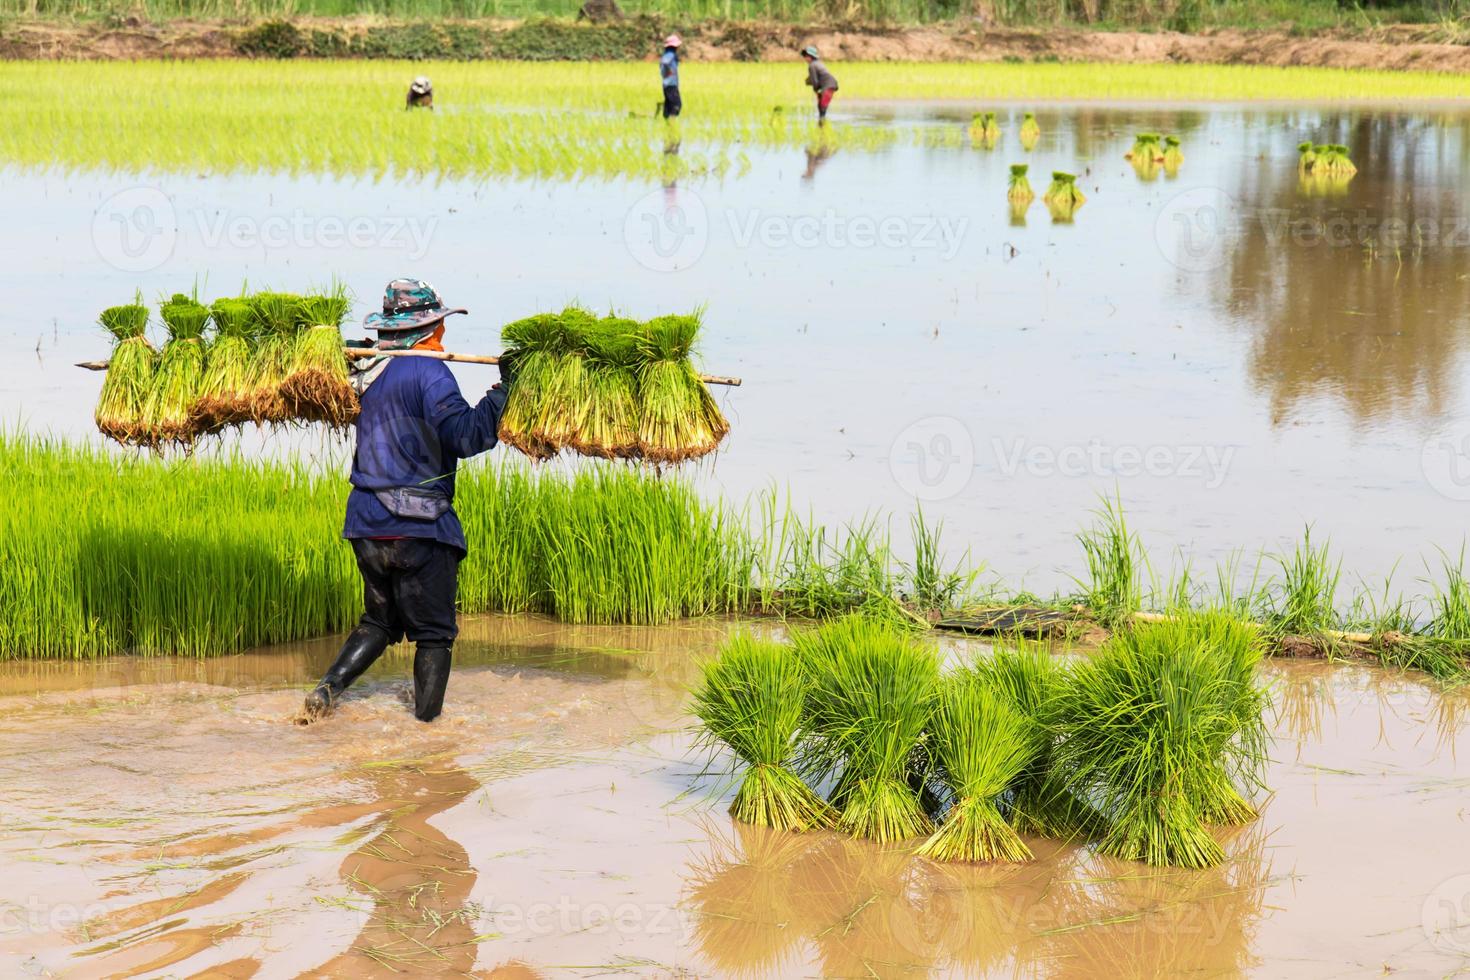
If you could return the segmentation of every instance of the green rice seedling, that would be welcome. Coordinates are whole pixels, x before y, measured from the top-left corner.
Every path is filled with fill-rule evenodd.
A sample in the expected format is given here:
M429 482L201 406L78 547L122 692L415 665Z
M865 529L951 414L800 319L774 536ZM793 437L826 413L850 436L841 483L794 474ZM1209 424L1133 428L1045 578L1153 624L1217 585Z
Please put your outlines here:
M1001 135L1001 131L997 119L996 113L992 111L974 113L969 128L969 136L974 145L987 149L993 148L997 143Z
M587 417L592 409L591 400L595 393L591 382L587 355L589 333L599 320L593 313L570 306L560 314L560 344L547 372L541 382L541 399L533 430L536 441L557 451L566 448L574 448L586 426Z
M984 567L969 567L968 553L952 566L946 563L942 545L943 521L930 525L925 518L922 507L918 507L909 520L914 557L908 581L911 603L924 612L944 613L962 605Z
M1183 161L1183 156L1180 138L1173 135L1166 135L1164 139L1164 145L1160 160L1166 171L1172 176L1176 174Z
M1024 164L1012 164L1010 168L1010 174L1008 183L1007 200L1014 207L1021 208L1022 214L1034 199L1034 192L1027 177L1028 165Z
M143 412L143 424L153 445L170 443L189 445L198 433L191 419L191 410L201 391L206 360L203 333L209 318L209 309L186 296L178 295L160 306L160 315L170 336L160 354Z
M830 825L836 813L790 767L796 755L799 730L809 685L798 657L790 647L741 633L726 642L717 658L704 665L702 686L695 693L692 710L704 727L699 738L709 749L723 744L745 765L745 772L730 810L735 819L747 823L793 831L805 831Z
M334 427L345 427L355 421L359 409L357 395L350 382L340 326L350 306L345 290L339 286L330 292L301 297L297 313L304 326L298 333L292 349L290 363L279 390L285 411L294 417L310 421L322 422Z
M1101 853L1151 864L1202 868L1219 864L1225 856L1218 842L1206 829L1200 803L1223 755L1231 768L1244 769L1261 764L1248 756L1256 747L1238 738L1240 720L1233 710L1233 685L1223 662L1197 632L1170 623L1144 624L1115 634L1098 654L1077 664L1061 696L1061 738L1058 753L1071 785L1098 809L1106 823L1097 845Z
M190 408L191 423L199 433L216 433L228 426L240 424L250 419L253 407L251 381L253 369L253 318L249 304L240 299L220 299L211 304L210 317L214 327L214 337L207 350L205 370L198 397Z
M1081 600L1102 625L1113 626L1121 624L1141 608L1143 571L1148 564L1139 538L1127 525L1120 498L1104 498L1101 507L1094 512L1095 522L1091 529L1079 534L1077 539L1083 550L1088 570L1088 580L1078 582L1085 588Z
M1318 145L1315 149L1317 157L1312 169L1313 173L1322 172L1328 175L1340 177L1347 177L1355 174L1357 169L1350 159L1348 147L1341 144Z
M261 292L249 297L257 343L251 381L251 418L258 423L285 423L294 417L281 396L281 385L290 373L302 324L301 298L293 294L274 292Z
M99 318L101 325L114 337L113 349L94 415L97 427L105 436L124 444L148 443L150 438L143 425L144 408L150 391L158 355L145 336L149 314L140 297L134 304L111 307L102 311Z
M646 323L639 337L639 349L644 361L639 376L641 411L639 430L639 451L642 458L658 464L679 463L704 456L714 451L729 431L729 426L715 401L694 370L691 358L701 325L700 314L660 317Z
M609 458L637 458L639 448L638 437L639 409L637 369L642 362L638 347L639 324L633 320L607 317L588 327L585 340L588 371L588 409L582 419L582 427L573 440L573 446L580 455Z
M1341 575L1341 563L1332 561L1329 542L1319 547L1312 546L1311 527L1307 527L1303 540L1289 557L1276 557L1282 576L1281 583L1271 598L1267 618L1273 637L1294 636L1322 638L1325 631L1335 629L1339 622L1336 606L1336 597Z
M502 331L502 341L515 360L516 376L500 426L500 438L532 459L545 460L555 455L561 447L546 442L540 428L540 422L548 396L554 382L554 374L567 343L562 317L557 314L538 314L506 325Z
M939 829L919 848L918 853L938 861L983 862L1024 862L1032 859L1031 851L1002 816L997 804L1001 796L1025 771L1040 750L1036 721L1019 709L1008 696L996 688L987 674L969 667L951 673L941 682L929 735L931 751L953 800Z
M1309 141L1305 141L1298 144L1299 158L1299 169L1303 174L1313 172L1317 159L1317 151L1315 145Z
M1163 151L1160 145L1160 134L1154 133L1137 133L1134 143L1126 158L1136 163L1141 162L1162 162Z
M797 637L796 645L811 679L805 725L804 764L808 772L822 778L837 777L830 799L839 812L835 827L848 834L884 843L910 839L931 832L932 824L908 779L909 763L931 721L938 689L939 663L936 649L887 624L860 616L851 616Z
M1033 721L1031 733L1035 739L1034 750L1026 766L1011 783L1007 809L1009 819L1018 832L1062 840L1083 837L1098 824L1097 814L1072 792L1057 759L1056 748L1063 689L1070 679L1066 666L1042 645L1017 638L995 647L989 657L976 659L975 668L986 675L992 688L1005 695L1021 714Z
M1052 174L1052 181L1043 197L1054 221L1063 222L1070 221L1075 211L1087 200L1076 184L1076 175L1055 170Z
M1032 150L1039 141L1041 134L1041 129L1033 111L1028 111L1023 114L1023 120L1019 130L1019 138L1023 148L1028 151Z

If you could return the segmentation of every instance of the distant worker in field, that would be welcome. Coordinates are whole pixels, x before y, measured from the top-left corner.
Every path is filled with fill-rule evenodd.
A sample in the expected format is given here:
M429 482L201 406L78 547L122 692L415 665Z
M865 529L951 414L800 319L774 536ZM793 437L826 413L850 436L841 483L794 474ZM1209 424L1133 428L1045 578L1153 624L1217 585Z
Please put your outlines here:
M679 49L682 45L682 40L678 34L671 34L665 39L663 52L659 64L664 97L662 114L665 119L679 116L683 107L679 86Z
M809 45L800 51L808 66L807 84L816 92L819 122L825 123L828 108L838 87L837 80L822 61L816 47Z
M499 381L475 406L468 405L445 361L428 357L385 356L357 360L352 382L361 396L343 535L350 542L363 583L365 612L320 683L306 698L302 720L310 723L329 714L348 687L382 655L388 646L406 637L417 644L413 668L414 715L428 723L440 714L450 674L452 645L457 636L456 603L458 565L467 552L466 538L453 506L457 462L494 448L512 377L512 365L502 360ZM467 310L447 308L432 286L417 279L397 279L387 284L381 313L370 314L363 323L378 335L370 349L441 351L446 317Z
M425 76L419 76L413 79L408 91L406 109L422 108L433 109L433 93L432 84L429 78Z

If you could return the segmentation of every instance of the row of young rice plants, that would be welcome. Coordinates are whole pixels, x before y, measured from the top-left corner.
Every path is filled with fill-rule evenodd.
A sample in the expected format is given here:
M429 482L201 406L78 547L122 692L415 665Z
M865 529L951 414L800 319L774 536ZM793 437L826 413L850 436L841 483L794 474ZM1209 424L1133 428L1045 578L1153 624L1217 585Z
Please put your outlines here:
M0 162L24 167L204 173L252 172L553 178L604 177L676 178L693 174L721 175L743 165L741 146L884 149L911 133L917 140L963 138L958 130L834 125L817 130L798 65L691 62L683 68L686 111L676 131L652 117L657 94L646 63L436 63L297 61L288 74L266 61L228 60L158 62L0 63L0 95L13 114L0 136ZM1451 98L1462 92L1465 80L1455 75L1227 66L1040 64L863 64L842 65L842 99L1216 99L1230 101L1278 97L1283 91L1303 100ZM387 112L401 105L405 79L432 70L440 109L392 115L391 139L384 129Z
M1103 853L1156 865L1209 868L1225 858L1212 827L1246 824L1258 816L1249 798L1260 786L1266 757L1265 694L1254 678L1265 647L1257 630L1220 613L1198 613L1164 623L1145 623L1117 633L1094 656L1065 663L1038 646L1004 645L945 671L938 648L887 622L853 615L795 635L789 645L738 634L707 664L693 703L705 747L731 754L744 771L730 811L740 821L796 832L828 827L882 844L906 843L935 861L1022 862L1033 857L1022 833L1091 842Z

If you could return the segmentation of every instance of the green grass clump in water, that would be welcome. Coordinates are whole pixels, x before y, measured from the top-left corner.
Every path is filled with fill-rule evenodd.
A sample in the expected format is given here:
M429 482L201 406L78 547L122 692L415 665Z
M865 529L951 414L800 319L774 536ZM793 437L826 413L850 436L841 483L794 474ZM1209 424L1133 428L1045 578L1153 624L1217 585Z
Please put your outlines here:
M644 360L639 379L641 410L638 435L641 458L657 463L679 463L704 456L714 451L729 430L729 426L710 393L693 368L691 359L701 325L701 317L697 314L659 317L646 323L639 339L639 350Z
M1088 571L1088 578L1079 584L1084 586L1083 602L1098 621L1108 626L1121 624L1142 607L1142 572L1145 561L1142 548L1137 537L1127 526L1120 499L1104 498L1102 505L1095 513L1096 520L1093 528L1077 536L1083 549Z
M996 113L992 111L974 113L969 128L970 139L974 145L987 149L992 149L1000 139L1001 132L997 119Z
M1274 636L1299 636L1319 638L1327 631L1338 627L1339 618L1336 608L1336 598L1341 576L1341 564L1332 559L1328 542L1318 547L1313 545L1310 526L1291 556L1276 558L1281 570L1281 584L1271 599L1266 618Z
M1160 145L1160 134L1154 133L1138 133L1128 157L1135 162L1143 161L1160 162L1164 153Z
M214 325L214 338L207 351L205 373L201 383L199 396L190 409L191 421L200 433L212 433L249 420L252 412L251 381L254 352L250 304L238 299L220 299L211 304L211 319Z
M797 740L809 682L792 648L739 633L726 642L717 659L704 664L702 684L695 694L692 712L704 724L702 739L707 745L724 744L747 768L730 810L738 821L785 830L804 831L831 825L835 813L791 768L797 749Z
M105 376L95 413L96 424L103 434L123 444L148 443L149 435L143 427L143 414L156 367L156 352L145 336L149 315L147 307L140 302L108 308L100 313L100 323L114 338L111 360Z
M1172 135L1164 136L1164 145L1161 160L1167 172L1172 173L1176 172L1184 160L1179 137Z
M835 827L846 833L884 843L910 839L931 832L932 824L908 779L908 765L931 721L940 682L937 650L890 625L861 616L851 616L797 637L796 646L812 681L807 701L808 732L804 763L809 773L820 779L837 778L830 801L840 810Z
M1236 662L1217 651L1214 635L1197 624L1182 621L1141 625L1115 634L1098 654L1078 664L1062 694L1060 711L1062 737L1058 751L1070 785L1096 807L1106 823L1097 844L1102 853L1151 864L1201 868L1219 864L1225 855L1205 826L1206 810L1222 766L1228 771L1255 771L1264 763L1263 748L1243 727Z
M1029 766L1041 748L1036 720L1022 711L993 684L989 674L967 667L945 677L941 683L931 726L929 747L953 799L940 828L920 848L918 853L936 860L965 862L1030 861L1032 852L1003 817L997 805L1002 794Z
M1043 200L1051 214L1054 221L1064 223L1071 220L1077 208L1086 202L1086 198L1076 184L1076 175L1060 171L1053 171L1051 183L1043 196Z
M1010 204L1023 208L1031 203L1035 196L1028 179L1027 174L1029 166L1025 164L1012 164L1010 168L1010 174L1008 182L1007 200Z
M177 295L160 306L160 314L170 336L161 351L143 412L143 425L151 445L173 443L189 445L198 433L191 419L191 410L201 391L205 367L204 329L209 319L209 309L184 295Z
M338 428L348 426L356 419L359 409L357 395L350 382L340 326L350 306L345 289L339 286L327 293L301 297L297 314L304 327L298 334L290 354L290 362L279 389L284 411L294 418L323 423Z
M1034 148L1041 136L1041 129L1033 111L1026 111L1023 116L1023 120L1019 130L1019 139L1024 149L1028 151Z

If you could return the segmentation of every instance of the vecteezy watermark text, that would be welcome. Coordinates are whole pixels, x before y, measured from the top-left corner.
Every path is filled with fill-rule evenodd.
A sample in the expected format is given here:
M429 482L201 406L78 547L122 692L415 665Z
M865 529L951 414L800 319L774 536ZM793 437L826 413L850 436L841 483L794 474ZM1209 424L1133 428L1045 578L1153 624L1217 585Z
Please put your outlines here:
M725 215L733 243L742 250L756 244L771 250L786 248L817 249L882 249L934 251L946 262L957 254L968 226L968 218L927 215L900 216L845 215L830 209L818 214L792 215L768 214L754 208L748 212L727 211Z
M992 439L991 447L1000 473L1008 478L1023 474L1036 477L1094 477L1127 478L1146 476L1198 480L1208 489L1216 489L1224 483L1236 447L1212 445L1110 445L1099 440L1058 446L1030 443L1024 438L1006 439Z

